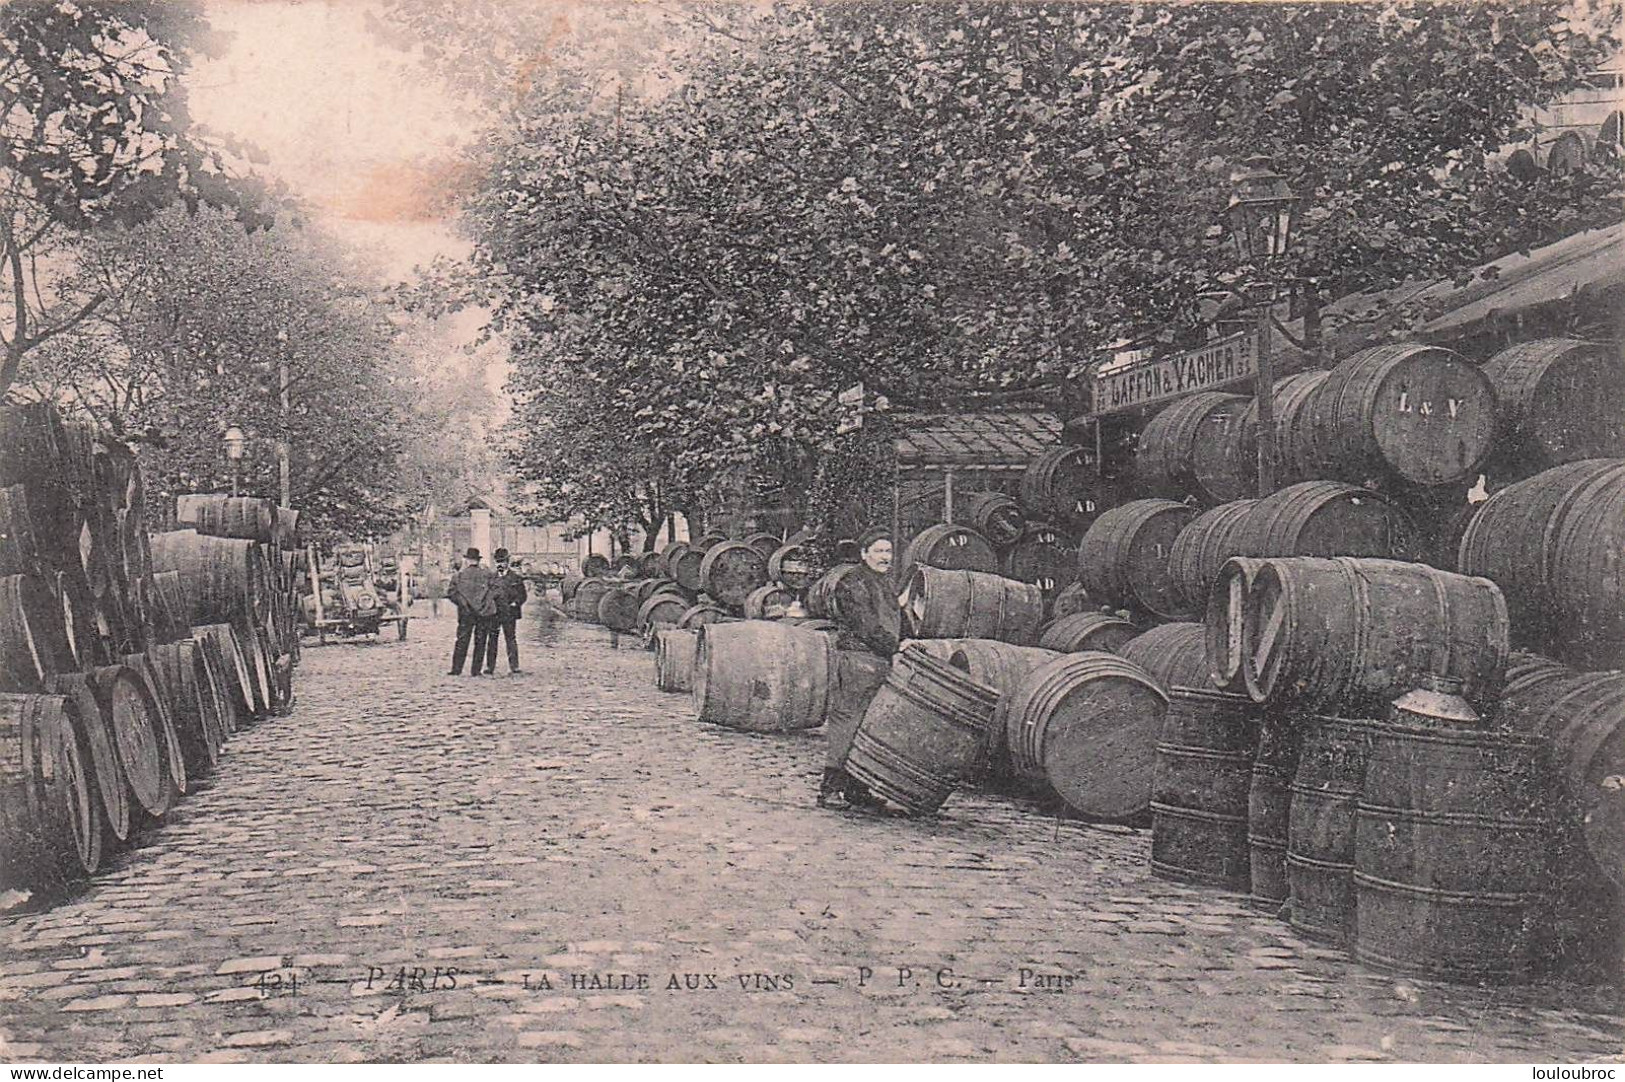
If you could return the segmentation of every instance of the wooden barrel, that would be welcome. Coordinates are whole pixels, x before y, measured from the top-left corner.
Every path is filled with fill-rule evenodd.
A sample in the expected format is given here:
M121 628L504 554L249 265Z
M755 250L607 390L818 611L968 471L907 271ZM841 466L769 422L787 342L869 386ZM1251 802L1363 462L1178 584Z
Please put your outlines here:
M1020 540L1027 526L1027 518L1017 501L1006 493L994 491L970 491L954 494L954 522L968 526L987 540L996 548L1006 548Z
M1179 531L1170 550L1169 572L1181 605L1192 614L1204 612L1212 585L1225 561L1232 556L1242 554L1245 547L1243 540L1248 528L1248 513L1257 500L1237 500L1208 510L1194 518Z
M662 628L655 632L655 683L658 690L670 692L690 692L693 687L693 677L699 634L698 630Z
M274 689L274 659L270 657L263 634L255 625L239 622L232 625L232 629L237 639L239 649L250 677L250 686L253 693L253 713L255 717L266 717L273 713L277 706Z
M746 731L778 732L812 728L824 723L836 649L832 636L768 621L740 621L706 626L697 646L693 694L699 720Z
M639 627L662 626L674 627L691 606L688 600L677 594L657 592L641 603L637 613L636 622Z
M212 689L205 689L206 675L199 672L199 660L195 641L185 641L151 647L149 655L163 692L169 700L176 734L179 740L186 776L190 779L201 778L212 770L217 763L218 747L213 735L219 724L212 715L215 711Z
M845 769L873 792L912 814L930 814L940 808L956 786L985 760L998 693L927 651L912 646L896 655L887 678L860 721L847 757Z
M1462 681L1464 698L1481 709L1495 702L1503 684L1509 632L1507 609L1499 589L1490 580L1447 573L1424 565L1372 559L1304 557L1265 561L1250 591L1242 623L1242 649L1251 662L1243 668L1249 694L1258 702L1294 702L1309 710L1383 714L1392 700L1416 685L1428 672Z
M806 589L822 572L822 568L812 549L799 543L786 543L778 548L769 559L768 570L770 579L792 590Z
M1303 734L1298 767L1291 784L1286 863L1291 905L1291 923L1302 935L1346 945L1354 933L1356 906L1354 880L1356 814L1370 745L1372 723L1319 716L1310 718Z
M1494 387L1497 410L1498 443L1509 445L1526 461L1531 459L1548 466L1592 458L1625 456L1625 372L1621 369L1617 351L1601 344L1563 338L1547 338L1517 344L1494 355L1481 368Z
M1256 496L1258 471L1256 437L1256 411L1250 411L1250 398L1238 398L1209 412L1197 427L1192 455L1192 471L1197 491L1206 502L1217 504Z
M999 694L990 722L990 734L985 756L974 763L965 777L967 781L982 782L992 777L1003 778L1011 774L1009 753L1005 740L1006 725L1005 712L1010 696L1028 672L1062 655L1054 650L1021 646L990 639L944 639L940 640L916 640L911 644L928 652L966 673L977 683L993 689Z
M703 601L686 609L677 622L678 629L696 629L711 624L737 622L738 618L719 606Z
M1614 459L1591 459L1558 466L1503 488L1479 505L1463 533L1457 553L1456 569L1464 574L1478 575L1492 579L1506 592L1509 606L1519 622L1542 632L1556 614L1552 577L1553 543L1580 501L1595 499L1609 491L1625 473L1625 461ZM1608 582L1596 584L1606 591Z
M560 580L560 591L561 599L567 606L572 602L578 589L587 580L582 576L573 572L564 574Z
M660 551L659 559L660 567L660 573L666 578L676 581L673 569L677 560L689 547L688 542L674 541L665 545Z
M1567 814L1581 827L1586 843L1598 857L1598 871L1625 893L1625 865L1614 859L1625 851L1625 835L1610 835L1617 825L1607 813L1611 792L1619 788L1625 773L1625 674L1578 672L1543 659L1522 655L1518 664L1509 666L1509 678L1493 717L1499 730L1546 742L1553 776L1562 789Z
M613 586L605 590L598 603L598 622L613 631L627 633L635 631L639 626L640 603L634 591L621 586Z
M1204 637L1211 684L1222 690L1238 691L1257 682L1256 665L1244 649L1244 623L1250 597L1257 577L1266 561L1245 557L1232 557L1222 565L1210 591L1204 618Z
M1028 464L1020 484L1020 504L1030 517L1056 523L1063 523L1078 533L1088 529L1098 515L1116 502L1114 488L1101 480L1091 454L1082 448L1062 446L1050 449Z
M212 745L211 762L216 763L229 737L240 725L231 697L224 663L215 644L202 638L195 637L190 640L193 644L200 693L204 698L204 719L212 725L206 733Z
M35 572L38 568L39 548L29 507L26 487L22 484L0 487L0 577Z
M63 438L63 426L55 406L49 402L30 402L0 406L0 487L21 483L57 483L55 468L60 457Z
M1073 582L1077 574L1077 547L1057 529L1047 524L1032 523L1002 557L1001 566L1005 577L1039 586L1046 599L1054 598L1059 591Z
M189 781L176 720L177 704L158 674L156 661L149 653L124 655L120 660L125 667L131 669L145 685L156 708L152 717L158 722L154 733L159 749L164 782L168 790L168 804L172 808L187 791Z
M661 575L656 577L647 578L635 584L634 589L640 602L646 601L656 593L666 592L674 594L680 594L680 587L672 580Z
M1551 538L1546 564L1552 627L1559 629L1566 653L1589 667L1616 667L1625 664L1625 562L1620 558L1625 549L1625 467L1586 486L1558 521L1555 536Z
M6 694L0 694L0 874L0 880L11 886L55 888L95 871L101 860L102 840L99 808L90 778L90 766L76 727L77 709L74 700L58 696Z
M1153 679L1166 695L1175 686L1211 689L1205 643L1204 625L1188 622L1177 622L1160 625L1137 635L1117 648L1116 653L1137 666Z
M1258 740L1259 709L1243 695L1176 686L1170 690L1161 734L1155 746L1152 803L1152 873L1162 879L1245 891L1251 882L1248 805L1254 755Z
M1080 583L1073 582L1061 588L1049 601L1049 617L1056 619L1083 612L1094 611L1098 608L1089 597L1086 591Z
M7 687L21 691L41 692L54 673L70 669L72 656L62 624L60 604L43 580L33 575L0 576L0 677Z
M726 540L709 548L702 560L700 570L700 582L703 591L726 606L741 607L750 594L768 582L767 564L769 557L765 557L754 547L743 542Z
M1195 472L1198 434L1211 417L1222 412L1227 416L1245 409L1245 397L1221 392L1207 391L1184 396L1161 408L1143 427L1134 454L1134 475L1138 491L1178 500L1200 491Z
M1111 615L1095 612L1084 612L1058 618L1047 625L1039 636L1037 645L1045 649L1065 653L1072 653L1088 650L1114 652L1141 633L1133 624Z
M1311 556L1366 556L1396 559L1415 559L1419 554L1419 533L1403 510L1387 498L1362 487L1335 481L1309 481L1291 485L1259 500L1252 506L1237 539L1243 547L1234 554L1261 557Z
M776 583L769 583L758 587L745 598L743 605L745 617L751 619L777 619L783 616L796 599L795 593Z
M770 560L773 556L784 543L779 535L766 532L754 532L743 538L745 544L749 544L761 554L764 561Z
M190 636L190 610L180 572L176 571L162 571L154 574L152 579L154 591L149 613L155 643L168 643Z
M1180 604L1168 566L1174 538L1195 515L1195 509L1164 499L1134 500L1101 514L1083 537L1079 549L1079 580L1092 597L1104 603L1134 607L1166 619L1182 619L1194 615Z
M1308 450L1301 460L1309 475L1360 481L1390 474L1418 485L1441 485L1471 479L1492 445L1495 433L1495 390L1483 370L1446 348L1410 343L1375 346L1341 361L1312 394L1299 419Z
M267 588L257 543L250 540L203 536L192 531L173 531L154 535L151 541L151 559L154 572L179 571L188 605L187 619L193 624L249 621L261 624Z
M577 586L571 602L571 615L584 622L599 623L598 609L599 603L612 586L607 580L600 578L588 578Z
M698 593L702 591L701 570L706 552L696 544L691 545L685 544L683 548L666 558L667 575L683 589L691 593Z
M1288 842L1291 795L1290 786L1298 766L1301 729L1290 717L1279 712L1265 712L1260 719L1259 741L1251 773L1248 796L1249 896L1254 907L1275 913L1287 899L1289 892L1285 862Z
M610 560L602 554L592 553L581 559L580 568L583 575L588 578L601 578L607 576L611 570Z
M277 509L273 501L266 499L211 494L197 498L194 508L196 532L202 535L250 540L262 543L270 543L278 537L278 522Z
M1450 979L1491 980L1499 984L1528 979L1548 874L1546 857L1555 838L1549 812L1551 801L1539 768L1540 742L1529 737L1450 726L1394 724L1373 727L1357 816L1354 853L1358 915L1355 952L1362 962L1389 970Z
M855 568L859 565L852 563L837 563L817 577L807 589L806 598L806 607L809 614L815 617L837 620L843 619L842 606L843 596L850 596L850 587L843 591L843 585L850 576L855 576Z
M82 673L65 673L54 676L51 693L72 700L85 740L86 762L94 796L101 810L101 819L113 841L122 842L129 837L132 813L127 780L119 756L116 736L110 718L87 675Z
M215 701L223 729L218 737L222 745L238 729L249 725L249 715L243 712L239 702L242 698L242 685L236 670L242 660L229 656L208 627L192 627L192 638L203 656L203 665L215 690ZM232 628L221 624L228 635Z
M1143 669L1115 655L1094 651L1064 655L1029 672L1012 693L1006 708L1006 738L1016 770L1026 777L1043 779L1074 810L1086 816L1109 819L1130 819L1144 814L1150 805L1156 744L1167 705L1167 697Z
M826 767L845 769L852 743L863 717L889 676L891 665L889 659L882 658L866 650L836 650L833 682L827 701L825 722L826 746Z
M691 547L700 550L702 555L719 545L729 543L730 539L727 534L716 530L710 530L705 533L697 540L691 542Z
M222 680L222 689L231 705L236 727L246 727L256 716L254 678L237 633L230 624L221 623L209 625L197 625L192 628L192 637L196 640L206 642L211 653L216 657Z
M926 565L916 567L900 601L910 638L985 638L1026 645L1033 643L1044 612L1043 595L1038 587L999 576L966 570L943 570Z
M915 566L924 565L945 570L970 570L993 574L998 573L999 561L996 551L986 538L967 526L943 523L928 527L913 538L904 549L899 582L907 582Z
M1277 482L1293 483L1321 476L1322 467L1316 462L1309 427L1309 417L1316 401L1315 395L1330 375L1328 371L1317 370L1296 373L1277 381L1272 390L1273 416L1277 454ZM1255 401L1251 405L1253 424L1257 424L1257 406Z

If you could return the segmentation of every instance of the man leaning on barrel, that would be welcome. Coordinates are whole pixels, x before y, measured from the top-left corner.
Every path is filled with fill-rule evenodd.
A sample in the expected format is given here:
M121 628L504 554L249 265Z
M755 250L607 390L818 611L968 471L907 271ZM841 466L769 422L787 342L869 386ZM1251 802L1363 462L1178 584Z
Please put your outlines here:
M495 630L494 619L497 613L495 582L492 573L480 564L480 549L471 547L465 551L465 566L454 575L447 589L447 598L457 606L458 622L450 675L460 675L472 640L473 648L473 663L469 676L481 675L482 662L491 646L490 640Z
M866 651L888 662L900 646L901 616L890 578L894 555L890 531L874 528L862 534L858 540L862 562L843 576L835 619L840 628L837 680L861 680L850 651ZM869 698L878 687L877 682L855 701L841 695L846 707L837 717L833 712L826 723L827 748L826 765L817 801L819 807L880 809L884 807L863 784L845 771L847 754ZM869 662L872 677L881 672Z

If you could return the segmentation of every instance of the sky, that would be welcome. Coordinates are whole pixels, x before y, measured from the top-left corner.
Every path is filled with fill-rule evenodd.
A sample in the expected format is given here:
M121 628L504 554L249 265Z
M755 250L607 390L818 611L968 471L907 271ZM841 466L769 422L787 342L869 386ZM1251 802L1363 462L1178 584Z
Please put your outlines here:
M476 133L474 117L428 73L404 67L402 54L373 38L363 23L368 0L205 0L206 16L213 29L232 35L224 55L197 63L187 80L195 121L257 145L270 160L257 168L280 179L311 204L319 221L341 237L375 251L385 272L404 278L415 264L439 254L458 256L468 247L456 236L434 194L459 148Z

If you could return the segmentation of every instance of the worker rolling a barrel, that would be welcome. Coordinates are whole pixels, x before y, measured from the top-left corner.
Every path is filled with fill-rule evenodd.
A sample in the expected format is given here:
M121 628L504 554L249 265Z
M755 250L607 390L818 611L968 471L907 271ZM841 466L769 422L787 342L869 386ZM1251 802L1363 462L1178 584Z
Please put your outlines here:
M492 572L480 564L481 554L478 548L469 547L465 553L465 564L453 577L447 589L447 596L457 607L458 623L450 675L460 675L472 641L473 653L470 676L482 675L482 662L490 648L490 640L495 631L494 618L498 612Z
M883 806L864 785L846 772L845 763L855 733L868 704L885 679L892 658L900 645L901 615L890 577L894 554L890 532L876 528L865 532L858 540L862 563L842 577L834 617L840 628L836 678L839 707L831 709L826 725L828 746L825 769L817 801L819 807L879 809Z

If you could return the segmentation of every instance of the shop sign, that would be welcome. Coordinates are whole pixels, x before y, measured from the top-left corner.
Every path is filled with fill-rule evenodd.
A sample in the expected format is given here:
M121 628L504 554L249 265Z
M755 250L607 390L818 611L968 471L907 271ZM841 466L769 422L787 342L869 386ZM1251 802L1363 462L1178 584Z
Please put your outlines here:
M1198 349L1135 364L1108 372L1097 372L1093 389L1093 413L1097 415L1132 409L1198 391L1219 389L1250 381L1256 372L1256 340L1250 331L1218 339Z

